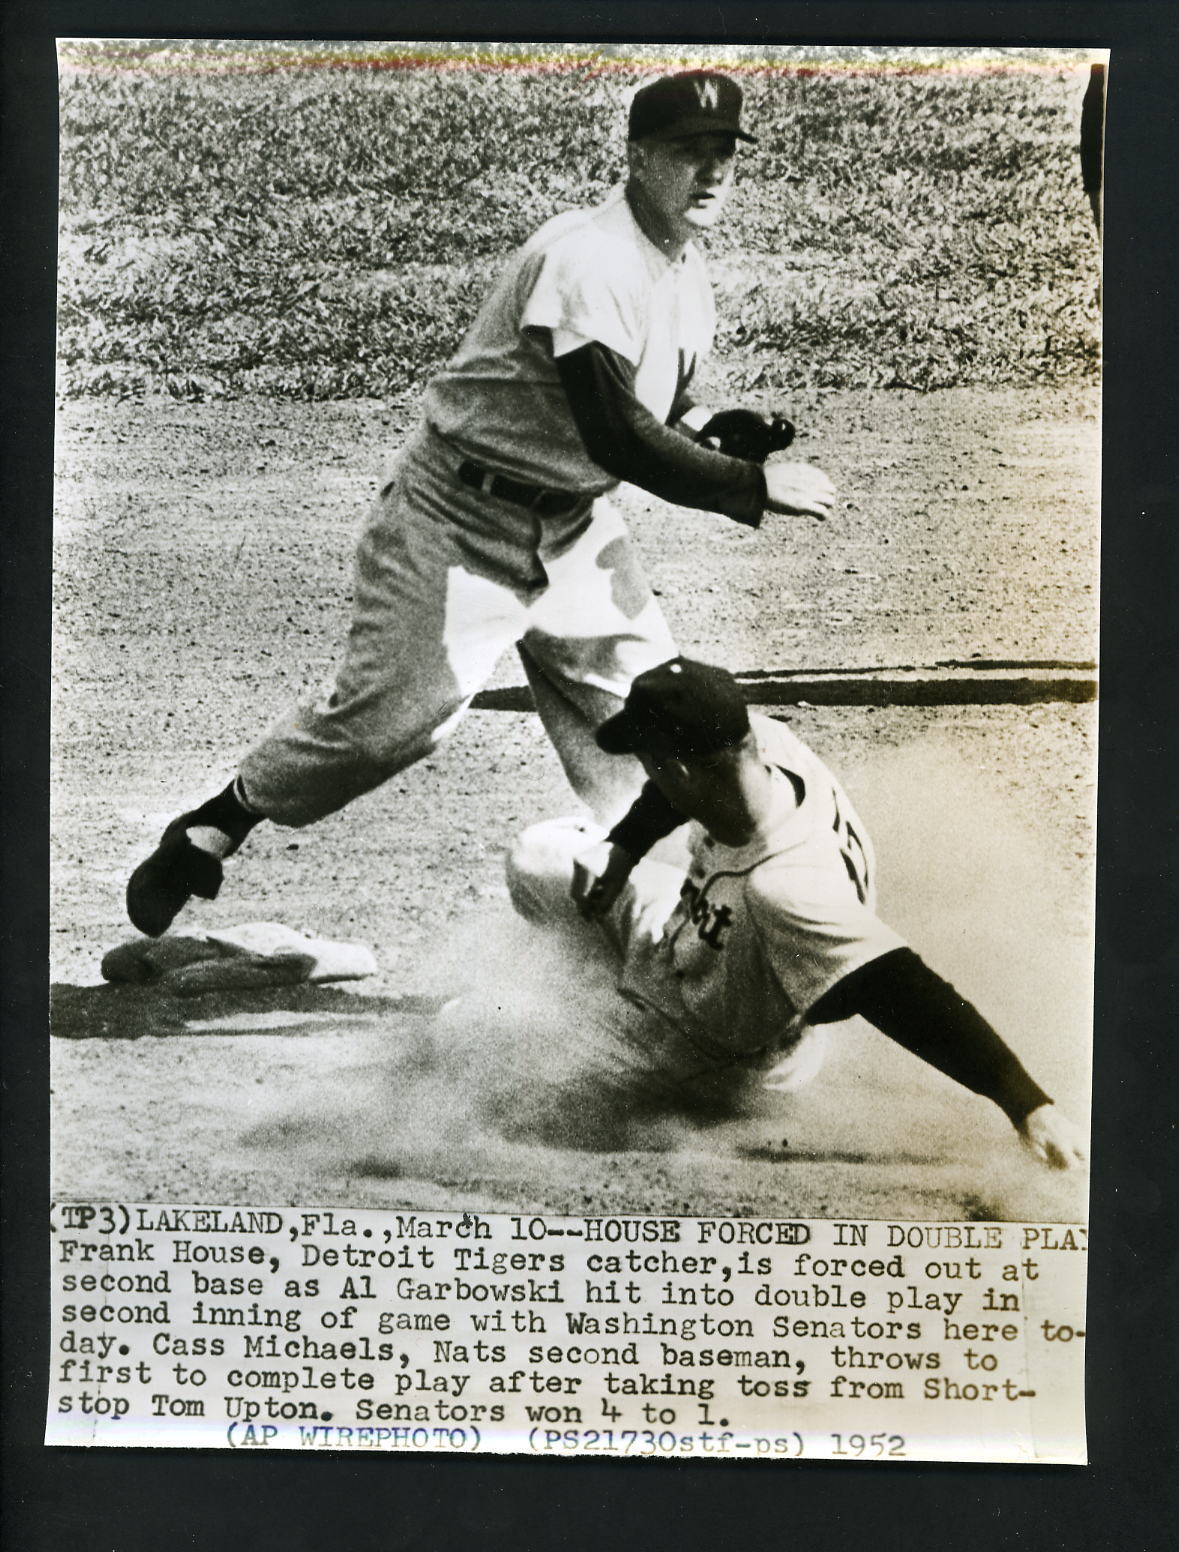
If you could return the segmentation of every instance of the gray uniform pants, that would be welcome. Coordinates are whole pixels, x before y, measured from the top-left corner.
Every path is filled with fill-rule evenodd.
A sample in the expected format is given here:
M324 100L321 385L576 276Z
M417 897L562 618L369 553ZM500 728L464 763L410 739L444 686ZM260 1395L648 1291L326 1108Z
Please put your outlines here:
M675 644L634 554L622 520L606 497L588 498L559 519L546 518L462 484L457 475L460 453L427 426L408 444L361 537L356 558L353 616L344 659L327 697L297 706L240 763L241 789L252 808L282 825L303 826L324 817L429 753L452 730L507 648L517 644L541 717L576 793L607 823L623 812L640 785L641 773L634 762L601 754L592 737L597 726L618 709L635 675L675 655Z

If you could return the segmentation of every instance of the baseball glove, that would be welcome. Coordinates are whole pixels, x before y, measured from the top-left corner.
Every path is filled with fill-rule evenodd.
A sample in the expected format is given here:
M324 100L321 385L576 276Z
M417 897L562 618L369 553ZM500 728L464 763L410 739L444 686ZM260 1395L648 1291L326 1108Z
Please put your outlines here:
M796 428L785 417L774 415L770 420L751 410L737 408L716 413L699 433L697 439L701 443L709 444L726 455L762 464L771 453L789 448L794 438Z

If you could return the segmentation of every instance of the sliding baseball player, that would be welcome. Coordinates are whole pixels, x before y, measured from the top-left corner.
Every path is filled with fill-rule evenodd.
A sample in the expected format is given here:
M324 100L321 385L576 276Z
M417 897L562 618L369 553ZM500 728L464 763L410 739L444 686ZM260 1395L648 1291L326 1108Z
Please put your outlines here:
M828 1025L858 1014L895 1041L1003 1110L1028 1150L1051 1167L1070 1170L1086 1161L1083 1139L980 1013L921 960L876 914L873 853L867 832L838 781L784 724L749 714L736 681L722 669L679 658L637 676L622 710L598 729L598 745L614 757L638 756L648 780L632 808L612 830L575 818L540 823L520 836L508 859L509 887L516 909L530 921L584 930L588 920L604 934L618 959L615 1084L621 1101L710 1110L735 1106L752 1087L796 1090L820 1070ZM653 845L690 823L688 871L646 857Z

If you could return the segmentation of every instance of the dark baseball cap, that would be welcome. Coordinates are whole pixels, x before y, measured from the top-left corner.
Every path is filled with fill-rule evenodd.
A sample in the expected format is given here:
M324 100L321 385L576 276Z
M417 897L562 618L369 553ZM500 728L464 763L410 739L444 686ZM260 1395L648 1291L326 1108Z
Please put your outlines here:
M662 78L640 89L633 98L629 112L628 139L634 141L649 138L671 140L706 134L730 134L749 143L756 139L739 126L743 98L740 87L729 77L708 70L693 70Z
M643 753L654 746L685 759L709 755L740 743L750 730L748 710L741 690L733 676L723 669L680 657L640 674L633 682L622 711L605 722L596 733L597 744L608 754Z

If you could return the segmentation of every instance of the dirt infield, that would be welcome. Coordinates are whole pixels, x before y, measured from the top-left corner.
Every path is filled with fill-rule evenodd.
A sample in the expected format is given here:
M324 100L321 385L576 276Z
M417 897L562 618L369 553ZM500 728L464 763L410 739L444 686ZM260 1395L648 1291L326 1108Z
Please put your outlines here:
M268 919L372 946L382 973L357 987L182 998L96 984L101 953L131 935L121 910L124 879L171 814L224 782L242 748L294 697L326 679L347 617L352 535L409 420L399 406L73 402L61 410L56 558L53 881L55 1191L60 1195L180 1201L377 1205L453 1209L1062 1220L1084 1215L1083 1182L1049 1177L1021 1156L1002 1116L859 1025L840 1030L827 1072L789 1107L703 1131L669 1123L637 1130L595 1110L580 1075L594 1045L586 1010L610 995L598 976L558 958L510 915L499 860L514 829L570 805L554 756L527 712L476 710L437 756L311 831L261 830L233 865L221 899L183 918L207 926ZM915 667L953 660L1082 664L1095 656L1095 402L1087 392L940 393L842 393L791 408L805 429L798 453L829 468L844 500L827 526L777 518L757 534L629 492L623 504L682 647L742 671ZM884 913L998 1024L1046 1087L1081 1116L1087 1103L1093 794L1093 707L1064 701L1035 705L797 706L789 720L843 775L877 838ZM585 1125L573 1148L560 1131L556 1077L567 1079ZM494 685L520 684L519 667L506 659ZM443 1002L466 990L468 1001L438 1017Z

